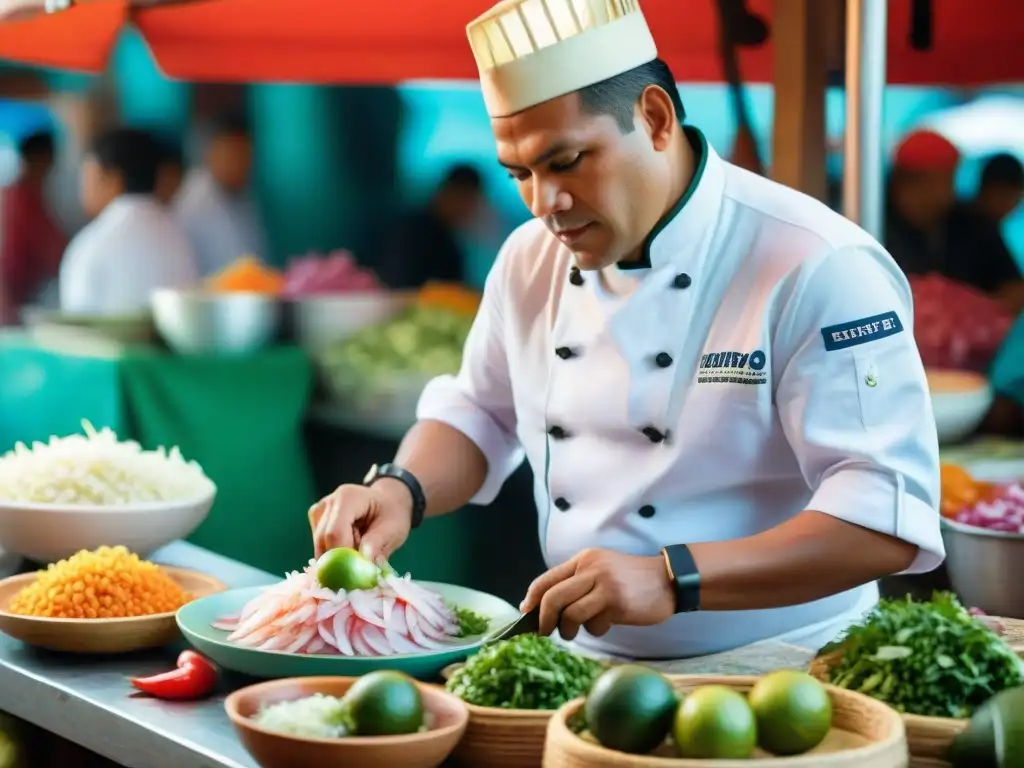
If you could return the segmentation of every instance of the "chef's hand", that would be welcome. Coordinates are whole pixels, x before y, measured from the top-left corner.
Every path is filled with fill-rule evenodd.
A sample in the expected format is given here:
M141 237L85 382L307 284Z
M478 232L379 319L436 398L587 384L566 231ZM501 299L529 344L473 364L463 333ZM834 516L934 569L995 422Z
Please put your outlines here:
M520 608L525 613L540 605L540 634L549 636L557 627L563 639L572 640L582 626L593 636L602 636L614 625L648 626L658 624L673 616L675 608L674 591L662 556L640 557L602 549L587 549L566 562L547 571L532 583Z
M412 514L412 500L409 490L399 481L383 477L369 487L358 485L343 485L309 508L308 517L313 533L315 556L319 557L327 550L340 547L356 548L372 560L389 557L404 543L410 533Z

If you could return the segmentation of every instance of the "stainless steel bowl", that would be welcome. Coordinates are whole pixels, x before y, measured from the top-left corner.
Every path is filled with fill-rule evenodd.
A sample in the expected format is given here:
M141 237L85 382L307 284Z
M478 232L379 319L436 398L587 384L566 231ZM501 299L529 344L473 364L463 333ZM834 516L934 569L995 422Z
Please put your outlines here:
M218 353L227 354L244 354L264 348L277 340L282 328L283 308L277 297L253 293L217 293L164 289L154 292L151 300L154 320L158 333L174 351L183 354Z
M979 608L990 615L1022 619L1024 612L1024 535L982 529L942 519L942 533L947 553L946 566L952 586L966 606Z

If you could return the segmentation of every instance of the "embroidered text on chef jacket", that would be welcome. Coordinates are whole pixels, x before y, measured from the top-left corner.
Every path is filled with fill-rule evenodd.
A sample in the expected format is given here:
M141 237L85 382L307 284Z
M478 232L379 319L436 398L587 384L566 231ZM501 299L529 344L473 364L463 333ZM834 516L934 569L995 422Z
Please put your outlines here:
M913 339L911 297L907 281L883 248L858 227L807 196L735 167L716 156L698 130L686 129L700 161L689 191L650 240L638 287L620 303L607 303L598 276L574 269L571 253L536 219L510 235L488 279L481 308L467 342L460 373L432 380L419 401L418 418L444 421L470 437L488 457L488 476L473 501L488 504L525 454L534 471L541 544L549 567L589 548L606 548L636 555L656 555L664 545L738 539L776 526L808 508L917 544L921 550L908 572L933 570L945 556L938 523L939 475L937 440L924 371ZM581 630L576 642L594 651L644 658L702 655L775 636L809 646L822 646L878 600L877 586L872 584L807 604L770 610L681 614L656 627L616 627L599 639Z
M108 316L128 315L148 309L151 293L158 288L189 288L195 286L198 278L193 250L173 215L166 207L149 195L123 195L113 201L71 241L62 261L59 278L59 294L62 311L69 313Z

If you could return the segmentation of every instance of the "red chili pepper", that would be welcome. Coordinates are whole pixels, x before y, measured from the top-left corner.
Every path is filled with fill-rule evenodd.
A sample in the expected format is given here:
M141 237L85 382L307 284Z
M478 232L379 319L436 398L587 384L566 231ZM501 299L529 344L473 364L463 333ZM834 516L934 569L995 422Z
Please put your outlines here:
M212 692L216 684L217 674L215 667L201 655L191 650L185 650L178 656L176 669L160 674L143 678L131 678L130 682L136 688L157 698L168 700L190 700L202 698Z

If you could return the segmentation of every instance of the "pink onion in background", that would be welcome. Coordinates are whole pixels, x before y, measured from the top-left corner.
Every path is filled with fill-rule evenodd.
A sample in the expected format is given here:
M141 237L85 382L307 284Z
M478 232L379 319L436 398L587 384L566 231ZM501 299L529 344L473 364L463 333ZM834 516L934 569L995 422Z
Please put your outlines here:
M953 519L959 523L989 530L1024 534L1024 490L1019 483L1015 482L999 488L994 497L980 501L957 512Z
M350 252L342 249L326 255L313 253L291 259L286 270L284 295L289 298L300 298L304 296L369 292L386 290L373 271L360 266Z

